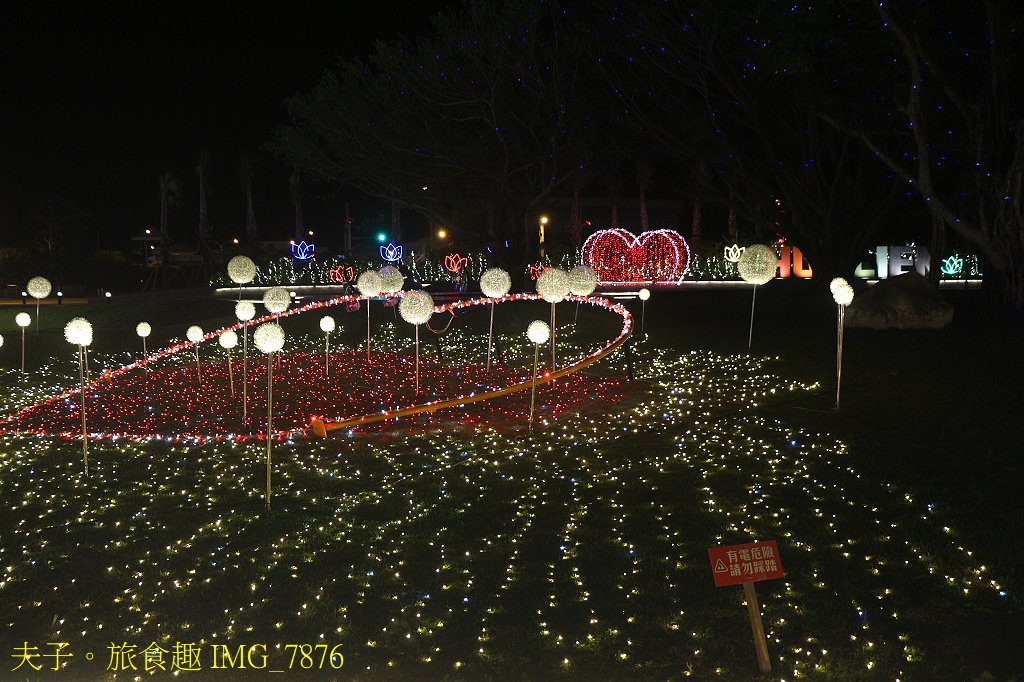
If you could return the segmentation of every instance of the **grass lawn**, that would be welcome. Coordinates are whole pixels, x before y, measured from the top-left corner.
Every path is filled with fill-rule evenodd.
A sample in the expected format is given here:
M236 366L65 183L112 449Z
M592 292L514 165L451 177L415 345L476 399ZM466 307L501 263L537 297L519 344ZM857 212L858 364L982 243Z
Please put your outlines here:
M103 441L90 445L91 476L83 476L81 443L17 435L0 435L0 617L1 679L135 677L149 667L198 667L192 678L241 679L256 665L324 679L835 679L970 680L987 672L1001 680L1024 676L1020 484L1022 423L1010 399L1020 393L1024 322L979 312L972 291L950 295L958 309L952 328L937 332L846 331L842 411L834 412L835 311L828 294L773 284L759 290L753 352L746 352L749 291L656 293L646 305L646 337L633 347L631 382L624 353L538 394L538 429L527 435L528 395L332 435L326 440L297 439L274 445L274 506L264 510L265 444ZM42 333L28 332L30 375L17 373L20 338L12 309L0 311L2 381L5 414L72 385L78 369L61 331L65 320L81 313L95 324L95 362L113 368L140 354L137 321L153 324L152 350L196 323L209 330L233 321L231 304L194 293L118 297L96 305L44 307ZM758 675L741 588L714 588L707 547L776 538L786 578L757 584L774 672ZM487 311L459 316L439 344L426 332L423 354L437 367L482 364ZM543 304L518 304L498 310L507 366L525 370L533 356L521 333L529 319L547 319ZM560 329L560 357L580 356L617 331L608 313L582 309L578 324ZM411 353L411 328L375 303L378 349ZM290 351L317 352L323 342L316 313L285 321ZM339 311L338 348L357 349L365 331L365 315ZM362 404L394 382L361 374L349 404ZM24 645L50 655L62 641L65 669L52 673L55 658L9 657ZM562 325L572 321L571 303L558 308ZM185 354L164 364L186 366L195 358Z

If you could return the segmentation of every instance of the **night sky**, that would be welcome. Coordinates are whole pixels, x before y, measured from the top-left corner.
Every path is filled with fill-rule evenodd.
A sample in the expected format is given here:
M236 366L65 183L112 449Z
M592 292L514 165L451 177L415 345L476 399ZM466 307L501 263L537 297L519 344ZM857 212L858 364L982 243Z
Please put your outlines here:
M0 243L23 245L35 208L56 201L85 211L89 243L97 239L104 249L127 247L127 237L159 222L158 175L172 169L182 180L184 205L171 213L172 239L192 238L197 220L196 163L200 150L210 149L213 165L211 216L216 240L243 233L245 206L238 180L238 151L249 150L258 155L256 183L257 219L264 238L289 238L294 222L284 166L262 149L272 127L285 120L284 98L310 89L337 55L348 57L369 53L375 40L417 34L442 3L353 3L311 4L205 3L196 7L174 3L7 3L0 15L6 35L0 43L4 102L0 112ZM329 228L332 221L340 225L345 199L353 199L355 216L369 217L373 207L347 189L327 195L316 188L304 204L307 226Z

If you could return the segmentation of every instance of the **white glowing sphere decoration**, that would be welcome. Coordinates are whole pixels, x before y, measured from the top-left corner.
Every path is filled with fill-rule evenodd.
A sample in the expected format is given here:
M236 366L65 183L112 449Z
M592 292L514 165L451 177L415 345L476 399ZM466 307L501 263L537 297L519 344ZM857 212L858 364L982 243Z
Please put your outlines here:
M254 332L254 341L258 349L267 354L279 351L284 347L285 335L283 328L275 322L270 322L259 325Z
M25 312L21 312L16 315L15 320L16 324L20 327L27 327L31 325L31 317L29 313Z
M201 341L204 335L204 333L201 327L197 325L193 325L188 328L186 332L186 338L191 342L195 343Z
M535 344L542 344L547 342L550 338L550 328L548 324L540 320L535 320L529 324L526 333L529 340Z
M426 323L433 314L434 302L430 294L421 290L414 290L407 293L403 298L399 304L399 313L405 321L411 324L418 325Z
M570 293L577 296L589 296L596 289L598 282L598 277L595 271L588 266L583 265L572 268L568 273Z
M638 292L638 298L642 301L646 301L650 299L651 293L649 289L645 288L641 288Z
M333 332L336 328L336 322L334 318L330 315L326 315L321 318L320 322L320 326L321 330L327 333Z
M405 277L398 268L391 266L384 266L378 272L381 279L381 292L392 294L401 291L404 285Z
M570 289L569 275L564 271L558 268L546 268L538 277L536 284L537 291L546 302L555 303L562 301L569 295Z
M488 268L481 274L480 283L481 292L486 296L490 298L501 298L509 293L511 286L511 280L508 272L500 268Z
M138 336L142 338L146 338L150 336L152 331L151 325L146 322L140 322L136 327L136 332Z
M240 285L249 283L254 280L256 273L256 267L253 261L245 255L239 255L230 259L227 266L228 275L232 282Z
M230 330L222 333L218 338L218 342L221 347L225 349L232 349L236 347L238 343L238 337L235 331Z
M383 283L380 275L376 271L368 270L359 275L356 283L356 287L362 296L369 298L378 296L383 290Z
M737 265L740 276L744 281L757 285L763 285L774 279L778 265L778 257L771 247L761 244L756 244L747 247L740 256Z
M282 287L272 287L266 291L263 297L263 304L270 313L277 314L281 313L287 310L291 301L291 298L288 290Z
M830 284L830 288L834 299L837 304L843 306L847 306L852 303L854 296L854 291L851 285L842 277L833 279Z
M4 339L2 335L0 335L0 347L2 347L4 342Z
M40 276L36 276L29 280L26 287L29 295L36 299L44 299L52 292L52 286L50 281L44 277Z
M255 317L256 311L255 305L248 301L238 301L235 306L235 314L237 319L244 322L251 320Z
M70 343L81 346L90 346L93 339L93 329L91 323L83 317L75 317L66 324L64 331L66 340Z

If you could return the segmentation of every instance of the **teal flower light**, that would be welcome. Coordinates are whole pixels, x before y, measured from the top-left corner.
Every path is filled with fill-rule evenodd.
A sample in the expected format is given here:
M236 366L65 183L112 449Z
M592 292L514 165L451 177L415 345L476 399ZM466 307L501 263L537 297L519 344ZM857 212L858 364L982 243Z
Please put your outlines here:
M963 269L964 260L956 255L951 256L942 260L940 269L942 274L951 277L955 277L960 275Z

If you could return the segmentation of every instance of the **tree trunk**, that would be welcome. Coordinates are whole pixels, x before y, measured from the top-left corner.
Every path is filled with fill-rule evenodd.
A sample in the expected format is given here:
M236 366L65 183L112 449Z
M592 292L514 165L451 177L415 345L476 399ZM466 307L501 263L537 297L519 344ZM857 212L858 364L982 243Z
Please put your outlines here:
M254 247L258 246L259 238L256 222L252 193L252 189L251 184L246 187L247 210L246 223L246 229L249 242Z
M727 225L727 233L728 239L732 244L737 244L739 240L739 233L736 213L734 209L730 206L728 214Z
M582 240L582 226L580 196L580 187L574 188L570 215L569 228L574 248L578 250L580 248Z
M401 207L396 200L391 200L391 215L392 233L396 242L400 241L402 236L401 215Z
M938 286L942 276L941 270L942 262L942 258L945 251L945 244L946 230L944 222L933 215L931 221L931 237L929 247L930 262L929 279L933 285Z
M1019 310L1024 308L1024 225L1019 221L1014 221L1013 225L1004 228L1007 238L1002 240L997 246L999 253L1004 257L998 266L981 256L983 287L991 303L996 306Z
M640 204L639 208L640 212L640 224L641 232L646 232L650 230L649 218L648 215L646 197L646 189L642 184L639 191L639 200Z
M693 214L691 228L691 241L694 249L699 248L702 243L702 220L700 199L696 198L694 201Z

